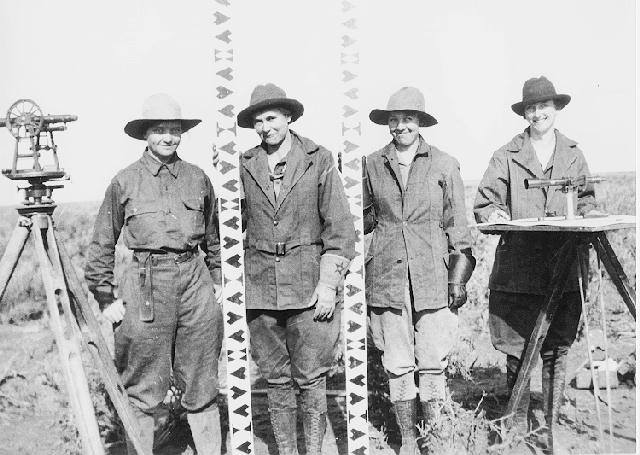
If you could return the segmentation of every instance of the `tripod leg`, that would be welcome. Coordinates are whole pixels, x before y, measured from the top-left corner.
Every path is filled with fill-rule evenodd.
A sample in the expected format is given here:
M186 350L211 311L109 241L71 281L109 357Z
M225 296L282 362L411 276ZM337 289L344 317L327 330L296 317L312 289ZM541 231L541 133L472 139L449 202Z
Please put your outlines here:
M599 257L604 265L610 277L635 321L636 313L635 291L631 286L625 272L608 240L605 232L601 232L595 237L593 242Z
M31 222L25 218L21 218L18 222L8 242L4 253L0 262L0 302L1 302L7 287L9 281L17 264L19 258L23 250L30 232L27 221Z
M66 293L61 285L59 286L53 273L53 268L46 251L41 230L50 228L50 221L47 216L35 215L31 218L35 225L33 229L35 249L40 263L43 282L47 296L47 303L52 327L60 355L62 368L66 381L71 404L76 417L76 423L83 442L84 452L89 455L105 455L101 440L86 377L82 364L77 325L69 322L69 304ZM58 309L59 298L64 308L66 299L65 316L67 320L66 328Z
M141 431L136 417L129 404L128 397L115 368L106 342L102 336L98 322L90 306L80 280L77 275L74 267L63 243L56 241L63 272L72 298L76 306L76 315L80 324L83 328L84 342L90 346L90 350L99 369L107 391L115 407L129 438L140 455L145 455L141 441ZM57 238L54 230L53 235Z

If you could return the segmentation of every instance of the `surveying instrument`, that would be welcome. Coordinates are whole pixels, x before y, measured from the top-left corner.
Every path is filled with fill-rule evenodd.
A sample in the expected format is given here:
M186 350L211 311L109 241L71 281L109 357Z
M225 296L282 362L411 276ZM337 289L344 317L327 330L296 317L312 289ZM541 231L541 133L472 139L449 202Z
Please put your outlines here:
M19 219L0 261L0 303L28 238L32 234L37 257L47 298L47 304L51 327L59 353L63 372L78 431L82 441L83 453L90 455L105 455L81 357L81 345L86 345L91 353L109 395L128 435L140 455L152 455L144 453L140 440L140 430L135 416L130 408L127 395L117 373L105 340L101 334L98 322L70 258L63 244L59 242L52 218L56 205L52 198L53 190L64 186L61 182L69 178L59 164L58 149L52 133L65 131L67 123L78 120L76 115L44 115L40 107L32 100L20 99L9 108L5 118L0 118L0 128L5 126L15 140L15 145L11 169L2 169L2 175L12 180L26 182L26 186L19 188L24 197L17 209ZM43 165L43 159L47 154L51 154L52 164Z

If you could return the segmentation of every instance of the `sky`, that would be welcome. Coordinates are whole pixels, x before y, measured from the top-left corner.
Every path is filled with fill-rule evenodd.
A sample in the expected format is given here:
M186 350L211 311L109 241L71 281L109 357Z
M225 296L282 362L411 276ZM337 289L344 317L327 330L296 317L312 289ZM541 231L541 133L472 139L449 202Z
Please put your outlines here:
M402 86L416 86L426 95L426 110L440 122L421 131L426 141L458 158L464 180L480 179L492 153L526 127L524 120L513 113L510 106L520 100L524 80L545 74L560 92L572 95L572 102L558 115L557 128L580 144L593 173L636 170L636 9L634 0L566 0L408 1L358 0L362 151L368 154L382 147L390 140L388 129L367 120L370 109L385 108L390 95ZM184 135L178 152L184 159L202 166L217 184L218 176L210 164L210 147L215 140L216 106L214 0L181 3L165 0L114 0L106 2L32 0L0 3L0 54L2 58L0 117L17 98L32 98L48 114L78 114L78 121L68 124L68 131L56 134L61 165L72 178L54 194L57 202L100 200L113 175L139 157L146 143L125 136L123 125L140 115L143 100L153 93L166 92L180 102L185 118L203 118L203 123ZM341 128L342 97L340 59L342 36L341 1L275 0L264 2L234 0L231 24L234 53L237 111L247 106L254 86L272 81L305 105L305 115L293 124L293 129L336 152L342 147ZM0 168L10 167L14 141L6 129L0 132ZM17 204L16 183L0 177L0 205ZM251 129L238 129L239 149L251 148L259 140Z

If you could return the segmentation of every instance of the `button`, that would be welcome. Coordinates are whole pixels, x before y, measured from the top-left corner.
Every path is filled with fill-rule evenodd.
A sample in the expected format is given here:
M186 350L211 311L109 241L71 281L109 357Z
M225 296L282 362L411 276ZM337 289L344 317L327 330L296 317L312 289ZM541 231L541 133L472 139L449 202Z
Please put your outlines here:
M402 224L403 226L407 226L407 221L403 221Z
M276 262L280 262L280 257L278 256L276 256L275 259Z
M274 220L273 222L274 226L277 226L279 222L278 220Z
M399 264L403 262L403 260L401 259L397 259L396 263L397 262Z

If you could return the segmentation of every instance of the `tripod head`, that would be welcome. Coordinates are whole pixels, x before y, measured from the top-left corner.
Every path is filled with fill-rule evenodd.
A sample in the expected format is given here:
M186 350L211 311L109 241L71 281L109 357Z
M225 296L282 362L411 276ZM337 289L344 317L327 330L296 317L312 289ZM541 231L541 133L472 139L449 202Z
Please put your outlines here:
M2 169L2 174L12 180L24 180L28 182L28 186L21 188L24 192L23 205L30 206L31 211L35 211L39 208L51 210L55 207L51 198L53 189L63 187L63 185L46 185L47 182L65 180L69 178L64 170L60 168L57 152L58 148L54 141L53 132L66 131L66 123L78 120L76 115L44 115L39 105L29 99L20 99L9 107L5 118L0 118L0 127L6 127L9 132L15 139L15 145L11 169ZM41 162L44 152L50 152L54 164L44 166ZM24 165L26 160L28 164Z

